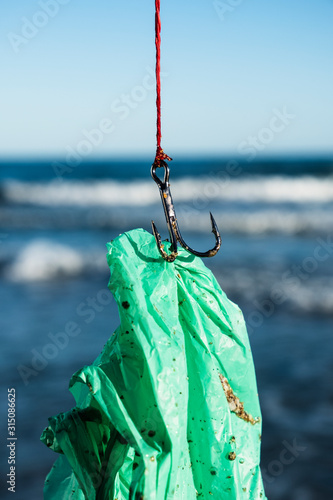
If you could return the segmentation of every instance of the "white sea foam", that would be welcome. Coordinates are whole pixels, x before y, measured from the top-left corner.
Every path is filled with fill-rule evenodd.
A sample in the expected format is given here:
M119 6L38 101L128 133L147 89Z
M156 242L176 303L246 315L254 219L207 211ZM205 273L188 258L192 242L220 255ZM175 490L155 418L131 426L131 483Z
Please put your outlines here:
M333 176L320 178L311 176L296 177L280 176L260 176L219 179L213 175L209 177L175 179L172 183L172 191L178 202L184 202L196 207L201 205L206 201L224 202L229 201L252 203L256 202L267 203L324 203L333 202ZM124 182L111 180L99 181L53 181L46 183L30 183L12 180L4 182L3 193L6 202L48 206L148 206L158 201L159 197L157 188L152 180Z
M56 181L52 181L48 183L27 183L19 181L11 181L4 184L4 192L5 198L12 203L20 203L47 206L80 206L84 207L91 206L146 206L158 200L158 194L153 184L146 182L139 182L123 183L115 181L91 182L76 181L70 182L65 181L61 182Z
M13 263L7 268L6 277L12 281L24 282L41 281L52 279L59 276L73 276L81 273L84 266L84 259L79 253L69 246L53 243L47 240L38 240L29 243L26 247L23 247Z

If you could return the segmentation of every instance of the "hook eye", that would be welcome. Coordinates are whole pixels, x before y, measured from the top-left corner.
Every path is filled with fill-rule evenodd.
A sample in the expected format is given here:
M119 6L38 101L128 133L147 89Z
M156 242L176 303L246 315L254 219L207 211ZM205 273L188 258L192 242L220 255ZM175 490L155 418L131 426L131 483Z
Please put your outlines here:
M161 160L159 165L155 163L152 165L151 170L151 175L152 177L159 187L164 187L169 181L170 172L168 164L165 161ZM165 173L164 174L164 179L163 181L157 176L156 171L157 168L164 168Z

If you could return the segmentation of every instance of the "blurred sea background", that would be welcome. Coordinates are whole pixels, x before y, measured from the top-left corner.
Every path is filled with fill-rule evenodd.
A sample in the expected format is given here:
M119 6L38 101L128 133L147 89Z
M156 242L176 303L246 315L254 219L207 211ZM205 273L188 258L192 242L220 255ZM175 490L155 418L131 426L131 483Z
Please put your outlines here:
M171 164L171 186L180 227L185 240L195 249L207 250L215 241L210 231L209 210L214 214L222 235L222 248L215 258L205 260L229 298L239 304L247 322L256 370L263 417L262 468L267 497L271 500L313 500L333 498L332 458L333 454L333 390L332 386L333 366L332 322L333 316L333 232L332 219L333 197L333 160L325 158L294 158L263 160L251 162L196 158L191 161L179 160ZM62 171L60 162L38 160L26 162L2 161L0 168L0 234L1 366L5 377L1 377L1 393L4 398L8 387L15 387L17 396L17 500L40 499L45 477L57 456L38 441L49 416L71 408L75 403L67 387L71 376L80 367L93 362L118 324L117 308L107 287L109 272L106 261L106 243L121 233L139 227L151 231L150 220L154 219L164 239L168 236L158 189L149 174L150 160L95 160ZM81 334L69 338L68 346L57 346L52 336L64 331L70 320L78 325ZM6 407L2 401L0 420L6 422ZM2 456L1 470L7 470L6 457Z

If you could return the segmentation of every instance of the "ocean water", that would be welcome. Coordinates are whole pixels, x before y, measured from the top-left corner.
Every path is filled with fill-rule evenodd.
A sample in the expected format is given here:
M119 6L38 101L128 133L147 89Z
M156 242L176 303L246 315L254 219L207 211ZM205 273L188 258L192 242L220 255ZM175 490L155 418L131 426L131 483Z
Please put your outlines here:
M215 241L210 231L209 210L214 214L222 235L222 248L214 259L205 260L229 298L239 304L247 322L255 363L263 416L262 467L267 496L271 500L314 500L333 498L333 390L331 381L333 373L333 159L302 159L268 160L250 164L225 160L180 160L171 164L171 186L181 231L189 245L199 250L207 250ZM1 364L2 368L0 417L5 429L7 388L15 387L17 396L17 500L42 499L43 481L56 456L38 441L49 416L72 407L74 401L67 388L72 374L83 365L91 363L118 324L117 308L107 288L109 273L105 257L105 244L122 232L138 227L151 231L150 222L153 218L163 237L168 237L157 186L149 175L150 161L98 161L72 166L60 162L32 160L28 162L0 162L0 232ZM72 321L78 326L80 334L69 338L67 345L55 345L54 339L57 333L66 331ZM6 444L1 440L1 471L8 470ZM39 371L30 372L34 358L39 360Z

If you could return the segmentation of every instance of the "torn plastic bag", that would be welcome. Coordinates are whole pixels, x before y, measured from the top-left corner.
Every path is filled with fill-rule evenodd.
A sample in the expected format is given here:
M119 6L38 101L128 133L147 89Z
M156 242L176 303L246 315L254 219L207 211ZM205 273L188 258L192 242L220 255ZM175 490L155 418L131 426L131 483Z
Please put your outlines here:
M180 248L178 258L172 263L165 262L159 254L154 237L140 228L124 234L108 244L107 260L111 271L109 286L118 304L121 323L95 362L75 373L70 382L70 390L76 399L76 408L51 418L41 438L45 444L61 455L46 478L44 499L120 500L137 499L154 500L175 499L190 500L215 498L221 500L265 499L259 465L261 432L260 411L252 357L243 316L239 308L227 298L214 277L199 258Z

